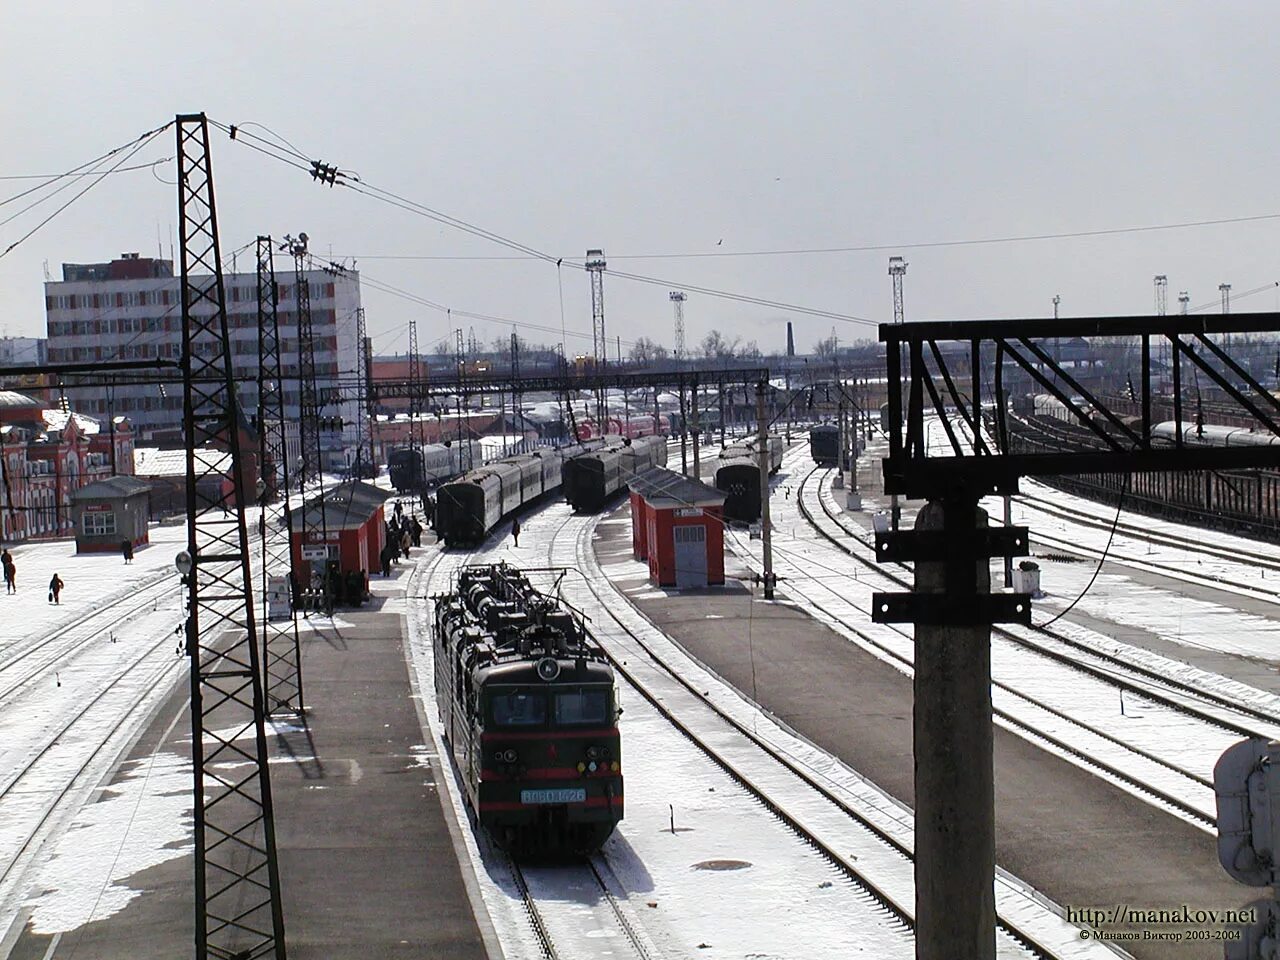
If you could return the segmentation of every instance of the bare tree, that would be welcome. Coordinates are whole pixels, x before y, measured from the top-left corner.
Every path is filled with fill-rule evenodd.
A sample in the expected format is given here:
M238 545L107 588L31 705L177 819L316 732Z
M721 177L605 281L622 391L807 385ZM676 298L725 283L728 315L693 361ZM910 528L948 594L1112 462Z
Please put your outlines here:
M831 357L835 355L838 341L836 336L832 335L819 341L815 344L814 351L817 356L825 358Z
M709 359L717 359L732 358L735 354L741 340L739 336L729 342L719 330L713 328L703 338L700 345L700 349L703 356Z
M632 361L643 364L657 362L667 359L668 351L665 347L648 337L640 337L633 345L628 355Z

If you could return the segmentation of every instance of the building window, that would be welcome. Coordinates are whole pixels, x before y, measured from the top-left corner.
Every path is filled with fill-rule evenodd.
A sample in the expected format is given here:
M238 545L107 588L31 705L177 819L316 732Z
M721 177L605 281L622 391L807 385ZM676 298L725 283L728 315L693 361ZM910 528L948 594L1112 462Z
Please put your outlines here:
M116 534L116 525L115 512L87 512L83 514L83 532L85 536L110 536Z

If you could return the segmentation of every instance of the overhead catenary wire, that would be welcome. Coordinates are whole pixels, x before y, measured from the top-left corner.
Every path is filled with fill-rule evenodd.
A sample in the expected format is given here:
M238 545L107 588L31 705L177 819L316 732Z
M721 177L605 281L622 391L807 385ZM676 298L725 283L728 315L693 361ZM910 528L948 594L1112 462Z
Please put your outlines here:
M91 190L107 176L134 156L170 125L166 125L149 132L134 142L135 144L114 166L97 174L91 182L20 237L0 252L0 259L2 259ZM10 217L5 223L14 218Z
M341 171L336 171L331 185L344 188L411 213L516 251L528 257L556 265L558 269L565 263L585 271L585 263L559 257L439 210ZM847 322L865 324L875 324L867 318L704 287L679 283L666 279L622 272L610 271L613 276L634 281L666 286L680 286L704 295ZM212 125L228 133L234 140L288 165L305 171L314 176L318 160L305 165L291 152L260 138L245 134L229 125L210 120ZM250 136L259 143L249 143Z

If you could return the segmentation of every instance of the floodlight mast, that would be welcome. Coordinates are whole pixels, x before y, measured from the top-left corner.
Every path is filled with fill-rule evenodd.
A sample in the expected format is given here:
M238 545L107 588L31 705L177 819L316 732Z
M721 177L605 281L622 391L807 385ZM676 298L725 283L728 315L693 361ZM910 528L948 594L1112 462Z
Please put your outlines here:
M669 298L674 304L674 358L682 361L686 356L685 338L684 304L687 299L687 294L682 291L670 291Z

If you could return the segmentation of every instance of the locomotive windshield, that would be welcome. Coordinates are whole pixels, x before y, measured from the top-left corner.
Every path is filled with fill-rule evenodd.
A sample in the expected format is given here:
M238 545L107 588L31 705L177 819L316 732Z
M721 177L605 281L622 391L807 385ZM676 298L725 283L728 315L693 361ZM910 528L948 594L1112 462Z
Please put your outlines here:
M554 710L556 726L591 725L606 724L609 706L609 690L605 689L582 689L573 691L559 692L555 695Z
M491 698L493 721L495 725L505 727L542 726L546 721L547 703L545 694L520 691L495 692Z

